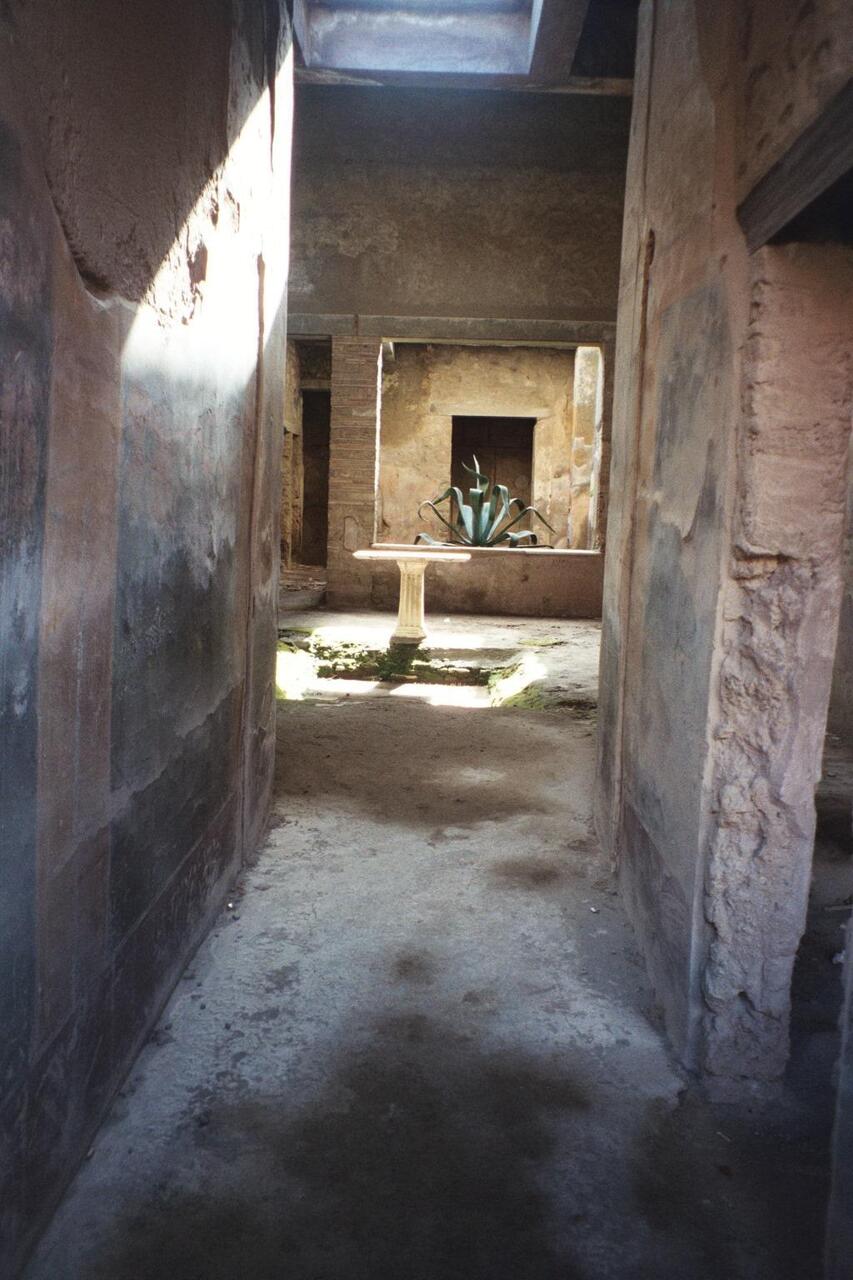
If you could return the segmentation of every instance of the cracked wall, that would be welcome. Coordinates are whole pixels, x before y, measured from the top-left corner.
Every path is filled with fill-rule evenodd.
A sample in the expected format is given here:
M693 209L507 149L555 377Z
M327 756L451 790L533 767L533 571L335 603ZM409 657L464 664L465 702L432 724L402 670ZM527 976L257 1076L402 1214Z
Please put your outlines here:
M287 17L279 3L92 4L10 1L0 21L0 142L4 177L0 208L2 469L9 520L4 522L2 592L3 690L0 1009L4 1030L0 1069L0 1271L12 1272L68 1178L192 948L203 935L233 873L264 828L271 784L284 301L291 117Z

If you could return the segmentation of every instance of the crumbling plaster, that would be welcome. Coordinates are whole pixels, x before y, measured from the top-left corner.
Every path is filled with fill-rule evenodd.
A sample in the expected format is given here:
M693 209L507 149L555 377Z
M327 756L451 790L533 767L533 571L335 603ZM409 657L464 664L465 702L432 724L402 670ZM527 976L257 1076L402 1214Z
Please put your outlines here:
M687 1065L703 1068L722 1090L778 1077L785 1055L790 968L802 924L809 870L813 796L838 601L840 537L837 457L839 373L813 352L813 339L836 321L810 301L811 328L771 306L765 276L774 262L805 263L789 250L751 262L735 214L746 172L759 176L743 142L743 122L761 128L743 101L744 82L731 71L742 61L744 9L761 19L761 6L645 3L641 6L620 286L602 651L597 826L618 867L620 882L674 1042ZM822 14L809 41L792 44L777 87L801 129L816 113L799 109L796 86L802 65L818 57L830 8L809 6ZM780 394L762 384L787 341L790 361ZM801 6L785 3L764 24L784 29ZM783 331L762 337L758 314L765 305ZM791 528L815 535L814 546L791 545ZM844 345L837 334L833 354L839 359Z
M841 597L853 376L849 339L853 331L853 252L840 247L795 245L761 250L752 257L753 286L743 372L743 417L739 433L738 490L730 571L724 588L718 702L711 705L711 805L705 913L712 934L703 979L704 1015L703 1067L712 1075L778 1078L787 1059L791 972L805 920L815 827L814 791L820 776Z

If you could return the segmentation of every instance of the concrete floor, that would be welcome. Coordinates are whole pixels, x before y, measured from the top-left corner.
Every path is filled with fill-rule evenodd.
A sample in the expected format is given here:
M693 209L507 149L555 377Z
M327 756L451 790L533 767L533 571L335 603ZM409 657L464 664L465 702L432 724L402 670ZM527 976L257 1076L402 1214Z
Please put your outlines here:
M183 978L31 1264L26 1280L660 1280L817 1280L826 1172L826 1119L788 1095L766 1110L709 1105L670 1060L635 948L590 832L595 728L573 711L435 705L422 696L343 688L281 705L277 811L269 841Z

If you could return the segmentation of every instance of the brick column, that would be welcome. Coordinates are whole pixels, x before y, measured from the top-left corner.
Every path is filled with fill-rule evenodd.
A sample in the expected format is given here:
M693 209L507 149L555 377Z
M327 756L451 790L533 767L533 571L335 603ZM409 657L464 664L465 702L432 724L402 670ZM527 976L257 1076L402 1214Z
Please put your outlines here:
M336 338L332 340L331 410L329 479L327 579L327 600L332 606L365 607L370 603L371 573L369 564L353 560L352 551L370 546L375 537L379 458L379 435L381 368L381 345L378 339Z

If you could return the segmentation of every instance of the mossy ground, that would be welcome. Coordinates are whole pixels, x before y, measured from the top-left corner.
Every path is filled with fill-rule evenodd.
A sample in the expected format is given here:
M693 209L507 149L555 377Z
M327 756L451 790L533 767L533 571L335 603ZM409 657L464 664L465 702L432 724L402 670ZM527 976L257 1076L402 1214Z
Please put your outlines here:
M290 628L279 642L280 665L287 671L292 662L304 662L306 655L312 663L315 677L327 679L360 679L392 683L401 682L484 686L489 683L490 670L479 663L470 665L416 646L396 645L381 648L357 642L334 641L305 629Z

